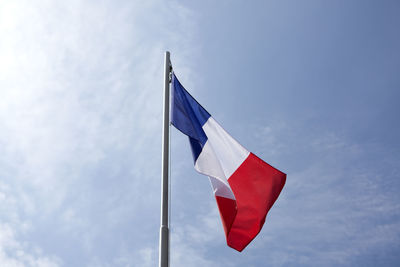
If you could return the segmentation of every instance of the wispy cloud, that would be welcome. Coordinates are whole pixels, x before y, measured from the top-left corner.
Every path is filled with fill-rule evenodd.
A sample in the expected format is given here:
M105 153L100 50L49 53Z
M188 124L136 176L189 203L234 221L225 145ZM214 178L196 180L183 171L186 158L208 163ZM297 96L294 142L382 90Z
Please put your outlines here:
M23 254L21 264L33 266L52 266L56 264L71 266L94 262L115 266L131 266L138 260L128 256L137 248L145 261L153 263L155 255L140 247L142 242L157 250L157 239L146 240L144 231L140 230L143 220L151 219L156 226L159 200L159 158L160 136L162 92L162 68L163 52L168 49L180 51L173 59L181 64L182 73L189 73L187 65L182 59L189 55L191 37L184 42L178 36L194 33L189 11L178 4L159 1L123 1L116 4L112 1L89 2L73 1L41 1L33 3L26 1L1 2L0 34L4 37L0 45L0 98L0 142L2 149L0 160L2 183L0 190L4 241L1 248L4 262L19 266L6 252L17 247ZM175 17L166 16L172 7L180 10ZM41 248L41 253L28 254L32 248ZM126 233L130 224L135 228ZM64 245L67 250L57 249ZM99 256L108 247L108 252ZM68 257L67 261L57 260Z
M394 178L398 173L398 164L386 158L394 158L378 143L362 143L349 138L338 132L326 132L322 129L314 128L311 136L303 135L304 128L298 128L279 122L276 126L272 121L267 127L257 131L255 143L263 143L261 152L273 158L279 158L281 164L286 165L288 177L286 185L278 201L267 219L265 230L261 231L261 238L254 241L255 252L269 246L268 256L274 266L293 264L303 266L330 265L352 265L354 259L379 248L398 246L400 237L396 229L399 223L397 219L400 210L398 193L388 187L397 188L399 184ZM293 140L282 147L281 143L289 134L297 138L287 138ZM267 147L281 147L276 153L271 154ZM305 154L314 161L305 161L300 157ZM288 157L288 153L294 153L294 157ZM297 158L302 165L292 159ZM285 246L279 248L278 244ZM266 139L262 138L265 133Z

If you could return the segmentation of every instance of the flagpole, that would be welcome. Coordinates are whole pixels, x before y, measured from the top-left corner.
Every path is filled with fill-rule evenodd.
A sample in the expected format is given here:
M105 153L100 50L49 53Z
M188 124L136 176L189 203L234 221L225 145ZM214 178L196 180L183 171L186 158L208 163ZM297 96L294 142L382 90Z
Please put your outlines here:
M170 53L166 50L164 61L165 68L164 77L164 93L163 116L162 158L162 171L161 194L161 219L160 232L159 255L159 267L169 267L169 132L169 127L170 121L169 116L170 90L169 86L170 82L170 75L172 67L170 61Z

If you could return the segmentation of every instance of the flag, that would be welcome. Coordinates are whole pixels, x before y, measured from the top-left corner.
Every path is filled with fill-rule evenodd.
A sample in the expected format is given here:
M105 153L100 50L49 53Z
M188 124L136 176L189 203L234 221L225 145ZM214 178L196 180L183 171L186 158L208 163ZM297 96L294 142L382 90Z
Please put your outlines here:
M248 151L226 132L217 122L184 88L173 73L172 75L171 104L171 122L176 128L189 137L195 168L198 172L208 176L210 180L219 210L228 246L241 251L252 241L261 230L268 212L278 197L286 181L286 174L268 164L252 153Z

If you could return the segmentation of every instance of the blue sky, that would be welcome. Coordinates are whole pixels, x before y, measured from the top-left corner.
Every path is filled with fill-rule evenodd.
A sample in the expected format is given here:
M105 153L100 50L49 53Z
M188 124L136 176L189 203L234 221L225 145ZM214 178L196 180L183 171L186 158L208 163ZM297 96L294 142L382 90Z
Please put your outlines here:
M171 266L398 266L400 262L400 150L399 142L400 36L398 32L400 4L396 1L207 1L47 1L0 1L0 266L13 266L156 266L158 258L161 156L161 132L163 52L169 49L175 73L189 92L246 148L287 174L287 183L258 236L241 254L227 247L216 204L207 178L195 173L187 138L171 128Z

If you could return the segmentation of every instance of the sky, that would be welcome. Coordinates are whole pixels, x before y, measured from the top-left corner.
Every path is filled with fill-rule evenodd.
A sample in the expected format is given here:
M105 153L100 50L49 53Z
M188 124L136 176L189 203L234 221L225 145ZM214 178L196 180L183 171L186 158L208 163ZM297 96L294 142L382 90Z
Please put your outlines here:
M174 72L185 87L232 136L250 151L287 174L286 186L269 213L262 231L241 254L227 246L217 207L208 178L195 172L187 137L171 127L171 266L398 266L400 262L400 135L400 49L400 3L396 1L242 1L215 1L109 0L91 1L16 0L0 2L0 266L10 267L31 266L43 267L74 266L104 267L115 266L157 266L160 216L162 100L164 51L170 51Z

